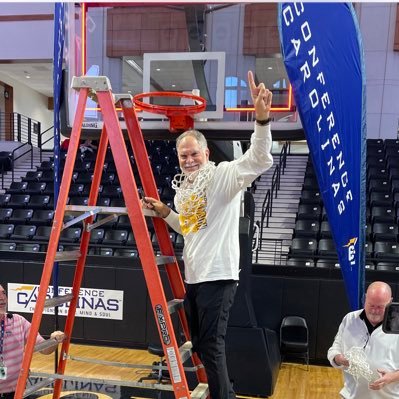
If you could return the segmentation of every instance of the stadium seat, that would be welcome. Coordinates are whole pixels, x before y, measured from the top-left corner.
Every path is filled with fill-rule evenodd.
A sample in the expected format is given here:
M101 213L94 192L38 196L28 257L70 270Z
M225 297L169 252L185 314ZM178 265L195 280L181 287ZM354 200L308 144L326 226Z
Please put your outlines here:
M30 220L30 222L36 225L50 225L52 222L54 215L54 211L52 210L34 210L33 214Z
M43 182L28 182L25 192L27 194L31 194L36 195L43 194L43 193L46 188L47 183Z
M78 227L70 227L61 231L60 240L60 241L64 243L67 242L78 242L80 238L82 229Z
M329 223L327 220L323 220L320 227L320 237L323 238L331 238L332 236L332 235Z
M116 248L114 251L114 256L129 257L134 258L138 258L138 252L136 249L126 248Z
M26 181L36 182L40 181L43 173L43 171L28 171L24 177L23 180Z
M376 241L388 241L397 242L398 234L398 228L397 224L383 223L374 223L372 228L372 232L373 240Z
M13 212L13 209L11 208L0 208L0 223L5 223L3 222L8 221L11 216Z
M323 259L318 259L316 263L316 267L318 268L322 268L333 269L340 268L340 265L338 261L337 260Z
M70 189L68 194L70 198L71 197L82 196L84 188L84 184L80 183L74 183L70 185Z
M371 192L380 192L389 193L391 190L391 185L388 179L383 180L377 179L369 179L368 184L368 191Z
M21 208L26 207L29 202L30 198L30 195L20 194L12 194L8 202L8 206L12 208Z
M395 219L395 209L390 206L386 207L378 206L380 207L372 207L371 210L371 220L373 224L376 223L385 222L390 223L394 223Z
M319 233L319 222L315 220L300 220L300 219L296 221L294 232L294 237L308 237L317 238Z
M0 207L5 207L7 206L11 196L11 194L0 194Z
M42 161L40 167L38 167L38 170L41 171L50 170L54 170L54 161Z
M287 261L287 266L306 267L314 267L314 261L313 259L293 258L289 258Z
M40 244L34 243L17 243L16 246L16 250L19 251L29 252L33 253L40 252Z
M4 239L8 239L10 237L14 230L14 225L12 224L0 224L0 238Z
M391 206L393 202L393 198L391 194L391 193L371 192L369 196L369 203L371 207L376 206Z
M39 226L36 231L36 233L33 238L35 242L36 241L48 241L51 233L52 227L48 226Z
M75 183L84 184L90 184L92 181L93 173L91 172L79 172L75 180Z
M374 244L374 256L377 258L398 259L399 257L399 244L386 241L376 241Z
M320 192L317 190L303 190L301 194L300 201L301 204L312 204L321 205L323 201Z
M10 186L7 190L7 193L14 194L23 194L25 191L27 187L28 183L27 181L23 181L21 182L12 182Z
M331 239L323 238L319 240L318 245L318 254L321 256L337 256L337 253L334 241Z
M35 209L46 209L48 206L49 208L50 200L50 196L48 195L31 195L30 198L28 205L30 208Z
M125 245L128 237L128 231L126 230L106 230L103 241L103 245L113 246L116 245L120 246Z
M43 171L41 176L40 179L41 182L54 182L54 172L49 170L45 171Z
M376 270L381 271L398 272L399 270L399 262L390 263L386 262L377 262L376 266Z
M105 256L113 256L114 254L114 252L113 248L97 247L91 247L89 250L88 254L90 255Z
M114 198L121 198L122 196L122 191L120 186L112 185L105 185L103 189L101 195L105 197Z
M0 251L12 251L16 250L16 243L4 242L0 242Z
M296 255L310 256L315 255L315 254L317 250L317 240L315 239L299 238L295 238L292 240L292 244L290 248L290 253Z
M34 225L16 225L14 229L13 234L9 237L13 240L28 240L32 239L36 231L37 227Z
M105 230L101 228L96 228L91 231L90 238L90 243L93 244L101 244L103 240L105 232Z
M319 221L321 216L321 206L319 205L304 204L300 204L298 208L297 220L298 219L306 219L310 220Z
M24 224L28 223L31 219L33 214L33 209L15 209L12 213L8 219L9 222L15 224Z
M130 230L131 228L131 223L128 215L121 215L118 217L117 224L117 228L120 229L126 229Z
M135 246L136 244L135 237L133 231L129 231L129 232L126 244L128 246Z

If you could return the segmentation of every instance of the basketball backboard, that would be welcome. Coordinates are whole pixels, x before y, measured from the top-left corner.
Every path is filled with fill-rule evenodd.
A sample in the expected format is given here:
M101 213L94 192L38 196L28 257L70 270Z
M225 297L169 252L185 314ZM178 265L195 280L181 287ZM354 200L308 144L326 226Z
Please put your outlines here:
M107 28L104 17L110 7L101 9L99 5L93 7L81 3L80 7L68 4L69 11L79 16L79 22L68 27L67 74L65 113L67 116L64 130L69 131L72 125L77 101L77 93L69 87L73 76L90 75L108 76L115 94L137 94L156 91L172 91L186 93L194 91L206 100L207 104L205 111L195 116L195 128L204 131L208 137L228 134L232 138L248 138L248 134L252 131L254 114L247 85L247 70L251 68L257 80L264 82L273 92L273 117L272 130L302 135L302 128L293 103L293 97L281 58L278 55L259 57L240 54L239 47L234 54L228 51L219 51L145 52L135 56L127 54L117 57L105 56L103 50ZM161 136L168 132L169 120L161 115L141 111L138 115L142 129L145 135ZM84 130L97 135L102 127L101 113L94 102L89 99L85 115ZM159 97L144 100L161 105L185 105L175 98ZM217 43L212 36L216 26L216 18L212 18L214 26L204 37L208 43ZM232 5L230 10L237 7L242 9L244 5ZM210 50L218 46L207 45ZM214 17L217 11L213 7L212 12ZM124 129L124 122L121 117L121 125ZM149 7L148 12L155 10ZM148 31L142 31L144 36Z

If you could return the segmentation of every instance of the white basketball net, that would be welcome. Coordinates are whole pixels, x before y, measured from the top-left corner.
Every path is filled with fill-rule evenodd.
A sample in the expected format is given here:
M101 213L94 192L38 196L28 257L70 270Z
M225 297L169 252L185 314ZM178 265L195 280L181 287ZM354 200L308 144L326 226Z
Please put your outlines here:
M181 216L186 217L191 217L194 215L203 214L204 207L206 204L206 189L214 174L216 167L214 163L209 161L198 170L190 174L183 173L175 175L171 183L173 189L177 192L174 200L176 207L176 209Z
M353 347L344 355L349 362L349 367L345 370L353 376L357 381L359 377L364 377L367 381L372 382L376 380L379 376L377 372L371 370L369 363L368 363L366 355L363 348L359 347Z

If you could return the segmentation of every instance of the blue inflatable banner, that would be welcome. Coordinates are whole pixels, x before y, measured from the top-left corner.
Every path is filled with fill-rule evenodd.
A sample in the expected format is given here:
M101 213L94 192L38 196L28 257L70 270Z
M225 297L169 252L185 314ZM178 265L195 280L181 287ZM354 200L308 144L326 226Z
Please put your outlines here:
M294 97L304 130L337 252L351 308L355 310L361 308L364 291L365 237L365 186L366 164L365 78L362 43L354 9L350 3L280 3L278 17L279 30L282 52L287 73L293 88Z

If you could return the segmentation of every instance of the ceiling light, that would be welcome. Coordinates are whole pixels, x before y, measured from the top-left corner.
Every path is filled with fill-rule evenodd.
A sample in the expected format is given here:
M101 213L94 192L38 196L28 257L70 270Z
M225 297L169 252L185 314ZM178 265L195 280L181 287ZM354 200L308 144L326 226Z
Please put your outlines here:
M270 70L274 69L270 66L266 69Z
M162 70L160 68L156 68L156 72L157 70L158 72Z
M176 87L176 85L174 84L172 84L172 87Z

